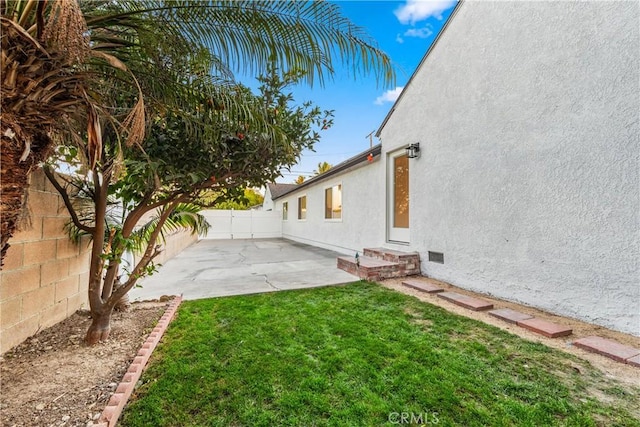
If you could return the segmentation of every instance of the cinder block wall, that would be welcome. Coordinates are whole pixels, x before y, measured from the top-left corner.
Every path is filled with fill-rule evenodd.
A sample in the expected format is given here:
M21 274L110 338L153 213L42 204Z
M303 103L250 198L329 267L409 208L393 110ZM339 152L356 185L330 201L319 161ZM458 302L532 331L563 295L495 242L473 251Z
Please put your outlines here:
M198 234L192 235L189 230L180 230L166 235L166 241L162 245L162 252L153 260L157 264L162 264L175 256L194 243L198 241Z
M42 329L49 327L66 318L82 307L87 307L87 292L90 248L86 238L78 245L72 244L63 228L69 217L60 197L40 170L31 175L28 203L32 214L32 226L15 233L10 243L3 269L0 273L0 353L3 353Z
M198 241L199 237L197 234L192 235L190 230L184 229L165 233L165 242L159 237L158 243L162 248L160 254L153 259L154 264L162 264L174 257L189 246ZM155 211L151 211L142 216L138 222L138 227L151 220L158 213ZM133 255L134 266L139 261L142 256L142 253L137 253Z
M77 246L70 241L63 227L70 218L61 198L40 170L31 175L28 204L31 212L31 227L23 226L24 230L15 233L11 240L3 268L0 272L0 355L36 333L65 319L81 308L88 308L88 283L90 248L90 240L86 236ZM161 254L155 259L155 263L163 263L199 239L185 230L168 235Z

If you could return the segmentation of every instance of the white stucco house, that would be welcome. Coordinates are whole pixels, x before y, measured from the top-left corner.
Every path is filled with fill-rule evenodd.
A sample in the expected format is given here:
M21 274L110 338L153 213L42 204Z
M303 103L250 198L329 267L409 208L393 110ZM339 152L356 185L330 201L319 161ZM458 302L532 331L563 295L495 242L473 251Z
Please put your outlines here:
M352 255L366 246L419 252L423 274L467 289L526 304L640 336L640 28L640 2L482 2L460 2L376 133L381 144L274 198L274 209L283 211L283 237ZM407 158L407 146L419 143L418 157Z
M273 211L275 207L274 200L286 193L295 189L297 185L295 184L272 183L268 183L265 188L265 193L263 202L262 206L262 210L267 211Z

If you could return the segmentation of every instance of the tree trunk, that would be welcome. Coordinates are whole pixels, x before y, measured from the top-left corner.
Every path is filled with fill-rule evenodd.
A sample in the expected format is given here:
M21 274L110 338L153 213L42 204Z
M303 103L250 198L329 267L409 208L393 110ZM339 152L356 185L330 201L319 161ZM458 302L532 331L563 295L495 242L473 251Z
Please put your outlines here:
M8 241L13 235L23 208L23 204L28 183L28 175L30 166L25 163L20 164L19 159L21 154L18 148L9 144L5 137L2 137L2 148L0 165L1 169L0 182L0 192L1 196L0 209L1 226L0 233L0 242L1 248L0 267L9 247Z
M109 176L103 176L101 181L99 170L93 168L95 223L92 233L92 247L90 263L88 295L90 309L92 317L92 322L86 334L85 341L88 345L93 345L100 341L104 341L109 337L110 329L110 320L114 304L109 304L106 298L102 298L102 288L104 284L103 269L103 261L102 256L104 251L106 226L105 222L107 206L107 193Z
M0 157L0 249L0 270L9 246L9 241L19 224L20 219L24 213L24 204L27 191L29 174L36 168L39 162L43 160L49 155L52 144L51 140L48 136L40 134L25 138L19 138L16 126L12 126L11 122L3 115L2 119L3 123L0 129L1 148ZM28 154L24 161L20 160L24 153ZM32 140L30 144L25 143L26 138ZM26 146L30 147L29 151L25 151Z
M113 308L105 305L102 310L92 310L92 322L87 332L85 339L85 343L89 345L93 345L101 341L104 341L108 339L110 334L110 322Z

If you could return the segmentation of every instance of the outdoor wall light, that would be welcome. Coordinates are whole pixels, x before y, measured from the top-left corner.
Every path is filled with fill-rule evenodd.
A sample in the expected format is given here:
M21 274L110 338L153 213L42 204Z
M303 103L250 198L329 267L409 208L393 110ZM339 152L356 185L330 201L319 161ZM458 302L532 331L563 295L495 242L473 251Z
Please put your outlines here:
M410 144L405 148L406 152L406 156L409 158L415 158L419 157L420 153L420 144L418 143L413 143L411 144Z

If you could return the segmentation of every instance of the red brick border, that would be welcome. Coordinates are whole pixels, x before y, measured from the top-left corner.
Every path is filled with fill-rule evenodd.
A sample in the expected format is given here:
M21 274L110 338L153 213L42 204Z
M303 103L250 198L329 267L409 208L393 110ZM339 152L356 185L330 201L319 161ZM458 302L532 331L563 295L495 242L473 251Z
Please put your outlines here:
M107 405L104 409L95 427L114 427L118 420L140 377L150 357L173 318L182 300L182 296L177 296L171 302L153 330L149 335L139 350L136 356L123 377L115 392L111 397Z

